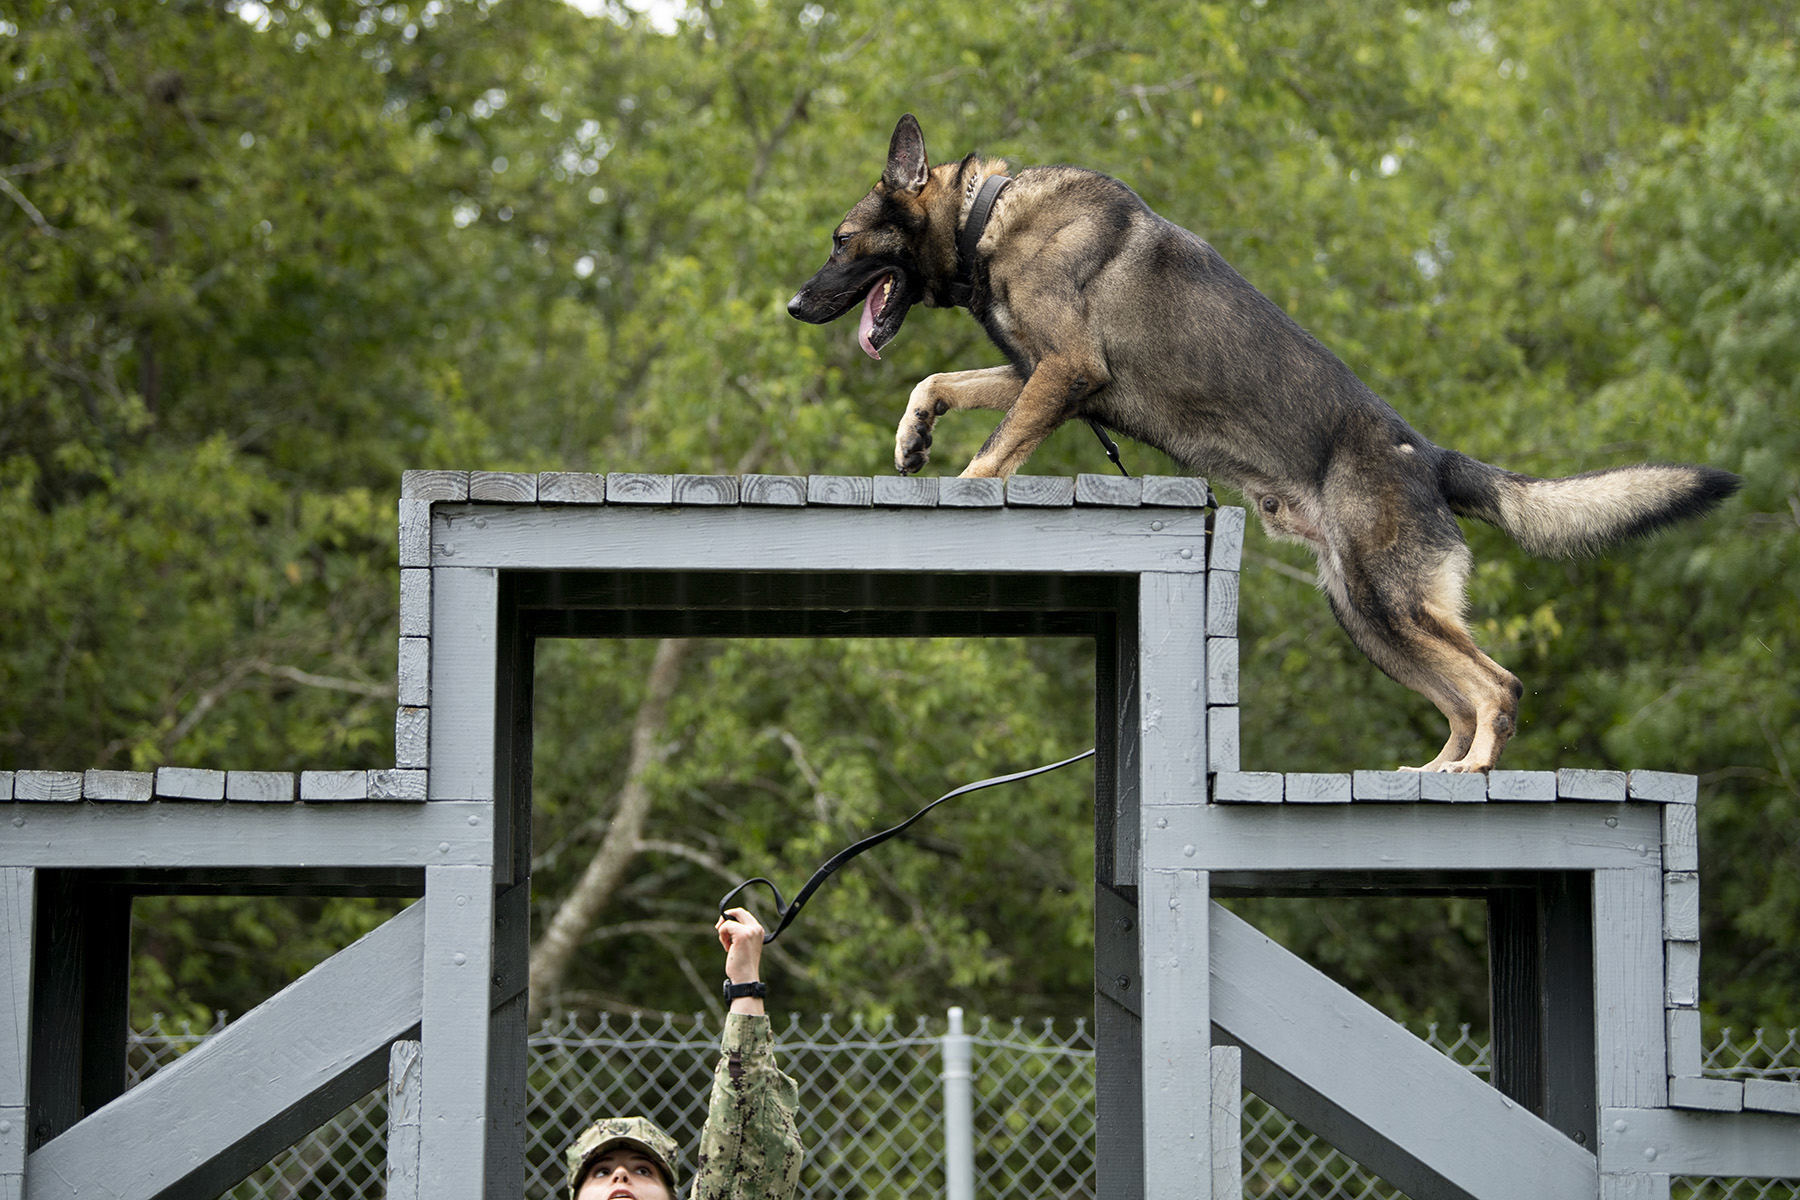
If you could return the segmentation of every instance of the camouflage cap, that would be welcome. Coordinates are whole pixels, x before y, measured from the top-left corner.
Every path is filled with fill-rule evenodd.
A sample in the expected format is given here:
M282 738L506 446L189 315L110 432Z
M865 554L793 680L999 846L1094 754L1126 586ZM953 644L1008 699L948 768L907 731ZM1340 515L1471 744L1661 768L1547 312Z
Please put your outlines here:
M677 1189L678 1179L679 1147L672 1137L644 1116L604 1118L592 1124L579 1135L567 1152L569 1198L573 1200L584 1172L593 1159L612 1146L623 1142L644 1153L657 1163L662 1170L671 1193Z

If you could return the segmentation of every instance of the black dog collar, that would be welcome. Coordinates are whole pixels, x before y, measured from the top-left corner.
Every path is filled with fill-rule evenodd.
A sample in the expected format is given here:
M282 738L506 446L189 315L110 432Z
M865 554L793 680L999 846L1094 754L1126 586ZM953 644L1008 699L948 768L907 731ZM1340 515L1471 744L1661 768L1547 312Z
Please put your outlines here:
M989 176L984 180L973 201L968 218L958 238L958 256L957 273L950 290L954 305L967 307L972 296L973 284L973 266L977 246L984 233L995 202L1003 190L1011 181L1011 177L1001 174Z

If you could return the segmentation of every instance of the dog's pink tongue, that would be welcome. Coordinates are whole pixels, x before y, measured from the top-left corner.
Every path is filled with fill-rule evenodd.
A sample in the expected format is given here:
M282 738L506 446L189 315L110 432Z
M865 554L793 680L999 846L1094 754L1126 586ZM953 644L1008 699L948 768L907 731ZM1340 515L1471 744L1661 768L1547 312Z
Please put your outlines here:
M872 358L879 360L881 355L870 339L881 304L881 293L886 276L876 281L867 295L859 321L858 332L858 342L862 349Z

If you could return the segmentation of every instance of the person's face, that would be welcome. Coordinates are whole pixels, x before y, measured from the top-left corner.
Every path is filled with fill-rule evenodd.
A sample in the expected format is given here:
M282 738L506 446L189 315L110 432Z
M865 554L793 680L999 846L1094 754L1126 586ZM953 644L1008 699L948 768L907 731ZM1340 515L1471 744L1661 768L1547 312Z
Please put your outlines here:
M672 1195L655 1160L627 1146L620 1146L607 1151L591 1162L575 1200L672 1200Z

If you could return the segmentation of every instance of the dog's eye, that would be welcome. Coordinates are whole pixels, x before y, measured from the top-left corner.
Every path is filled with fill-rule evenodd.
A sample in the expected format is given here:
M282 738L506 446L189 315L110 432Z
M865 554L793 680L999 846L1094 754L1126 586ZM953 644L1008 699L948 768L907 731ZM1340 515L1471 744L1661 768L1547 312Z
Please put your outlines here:
M833 248L834 252L843 249L850 239L851 234L839 232L833 235Z

